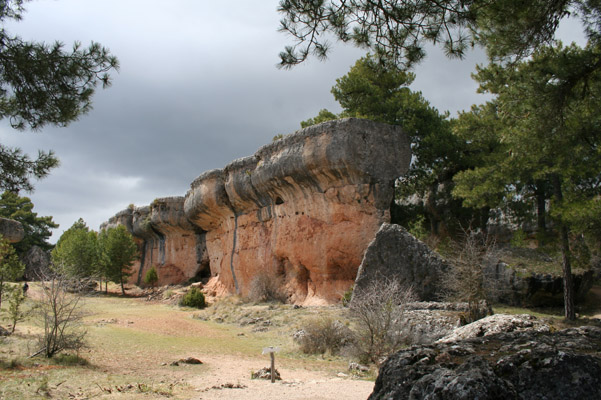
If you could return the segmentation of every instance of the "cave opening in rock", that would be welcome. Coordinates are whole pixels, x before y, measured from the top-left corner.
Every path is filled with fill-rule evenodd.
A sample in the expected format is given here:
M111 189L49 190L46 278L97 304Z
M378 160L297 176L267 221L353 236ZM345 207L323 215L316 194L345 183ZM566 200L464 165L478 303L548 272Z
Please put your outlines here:
M189 279L189 283L202 282L203 284L207 282L211 276L210 269L208 265L201 265L194 276L193 277Z

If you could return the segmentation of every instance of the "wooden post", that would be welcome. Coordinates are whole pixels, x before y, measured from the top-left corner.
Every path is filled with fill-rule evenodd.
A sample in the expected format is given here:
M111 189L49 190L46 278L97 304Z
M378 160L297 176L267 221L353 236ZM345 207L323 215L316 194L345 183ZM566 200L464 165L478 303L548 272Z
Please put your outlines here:
M276 373L275 366L275 352L279 351L279 348L275 347L265 347L267 348L263 348L262 354L270 353L271 365L271 373L270 371L271 377L271 383L275 383L275 371Z

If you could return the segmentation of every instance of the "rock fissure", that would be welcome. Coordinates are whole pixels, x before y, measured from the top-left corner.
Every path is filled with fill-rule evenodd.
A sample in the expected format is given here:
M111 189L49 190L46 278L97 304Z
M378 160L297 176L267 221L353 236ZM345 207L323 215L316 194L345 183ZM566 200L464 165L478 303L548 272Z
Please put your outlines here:
M234 265L234 257L236 252L236 248L238 223L238 214L234 212L234 223L235 225L233 231L232 248L230 262L230 268L233 280L236 293L240 294L238 282L236 277Z
M145 263L145 259L147 248L147 241L145 238L142 242L142 248L140 254L140 268L138 268L138 271L136 283L139 287L142 281L142 275L143 269L142 267Z

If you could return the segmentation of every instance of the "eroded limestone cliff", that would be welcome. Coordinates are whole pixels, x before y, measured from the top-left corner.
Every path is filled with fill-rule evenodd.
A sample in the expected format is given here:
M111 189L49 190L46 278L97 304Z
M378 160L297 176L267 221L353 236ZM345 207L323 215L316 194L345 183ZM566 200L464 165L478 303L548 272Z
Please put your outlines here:
M104 225L125 224L139 242L141 253L136 283L151 264L158 267L160 284L182 282L205 271L211 275L210 286L219 290L247 294L255 278L264 275L278 278L294 303L313 304L336 301L353 283L365 250L383 222L389 222L394 181L407 170L411 159L408 139L400 128L359 119L343 119L309 127L263 147L255 155L234 161L222 169L208 171L195 179L185 197L158 199L151 206L122 211Z
M205 275L209 276L209 269L204 240L205 233L190 223L184 215L183 211L184 197L157 198L151 205L142 207L131 207L118 213L107 222L101 225L101 229L106 229L120 224L125 226L133 236L138 246L140 254L138 259L133 266L134 274L129 278L130 283L142 284L145 273L153 266L157 269L161 285L180 283Z

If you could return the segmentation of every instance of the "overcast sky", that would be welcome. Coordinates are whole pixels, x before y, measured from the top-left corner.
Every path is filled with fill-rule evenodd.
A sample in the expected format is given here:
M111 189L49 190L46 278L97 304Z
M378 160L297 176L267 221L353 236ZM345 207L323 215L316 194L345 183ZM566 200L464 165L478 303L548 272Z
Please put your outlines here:
M45 127L41 132L17 132L0 120L0 142L7 146L22 148L34 156L38 149L55 151L62 163L47 179L37 182L35 191L29 195L39 215L51 215L60 226L52 237L53 242L81 216L92 229L130 204L145 205L158 197L184 195L195 178L206 170L223 167L234 159L252 154L276 135L291 133L300 128L300 121L315 116L323 107L338 113L340 109L330 92L336 78L343 76L364 52L349 46L336 45L326 63L312 60L291 70L277 70L278 54L292 40L278 31L277 0L250 1L246 0L211 1L203 0L36 0L26 4L27 10L21 22L6 24L6 29L28 40L52 42L57 39L70 47L76 39L86 45L93 41L99 42L120 59L120 72L113 74L113 87L98 90L93 100L93 110L66 128ZM440 52L430 52L425 62L416 68L417 78L411 89L420 91L440 111L448 110L453 114L485 100L476 91L477 86L470 76L475 64L486 62L482 52L474 51L463 61L446 59ZM563 33L569 41L580 33L571 28Z

